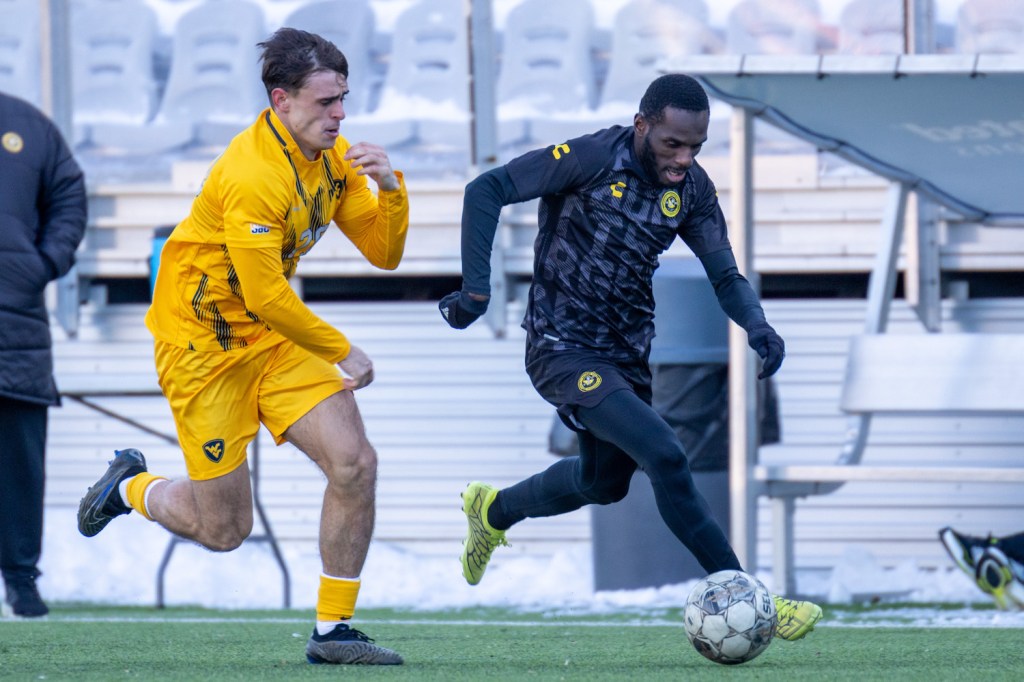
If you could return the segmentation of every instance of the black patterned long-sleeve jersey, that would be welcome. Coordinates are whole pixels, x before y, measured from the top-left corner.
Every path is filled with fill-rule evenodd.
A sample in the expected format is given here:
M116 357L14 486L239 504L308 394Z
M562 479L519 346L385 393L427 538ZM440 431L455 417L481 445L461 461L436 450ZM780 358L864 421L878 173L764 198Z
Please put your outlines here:
M556 349L591 348L622 359L645 357L654 334L653 276L660 258L678 235L703 262L708 255L728 250L725 262L733 264L731 281L740 283L744 302L753 301L762 320L764 316L748 283L735 270L725 222L713 183L695 162L680 185L664 186L649 181L633 150L633 128L617 126L558 145L527 153L505 165L488 180L481 177L468 188L464 217L463 250L464 286L469 292L487 293L490 244L494 233L490 223L498 218L493 205L539 198L539 232L536 239L533 279L524 324L532 344ZM484 185L476 196L470 196L474 183ZM498 202L480 201L479 196L491 196Z

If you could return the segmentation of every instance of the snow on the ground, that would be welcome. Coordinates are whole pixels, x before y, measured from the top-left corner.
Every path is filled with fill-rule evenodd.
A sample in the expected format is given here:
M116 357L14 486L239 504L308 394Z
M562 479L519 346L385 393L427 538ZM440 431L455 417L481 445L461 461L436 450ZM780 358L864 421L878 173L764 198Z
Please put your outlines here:
M482 584L471 588L462 579L455 545L449 558L424 558L380 542L372 544L363 575L359 604L361 608L386 607L414 610L430 610L493 606L542 610L546 612L603 613L678 607L683 604L695 580L657 588L593 593L592 556L584 549L568 550L548 558L518 556L499 548ZM88 602L124 605L152 605L156 603L156 576L170 537L162 528L135 515L116 520L95 538L83 538L77 531L74 509L48 509L39 587L44 599L56 602ZM886 571L862 548L851 548L829 577L798 574L798 590L833 604L875 603L880 607L854 621L833 621L837 625L893 625L1024 628L1024 612L1003 612L969 607L991 603L957 568L930 572L909 564ZM215 608L277 608L283 605L283 575L267 544L251 542L230 553L216 554L184 542L176 546L165 575L165 603L169 605L196 605ZM281 546L291 581L291 607L314 608L320 567L318 557L301 553L291 544ZM938 610L931 608L885 608L885 602L969 604L965 608ZM771 586L771 574L758 576Z

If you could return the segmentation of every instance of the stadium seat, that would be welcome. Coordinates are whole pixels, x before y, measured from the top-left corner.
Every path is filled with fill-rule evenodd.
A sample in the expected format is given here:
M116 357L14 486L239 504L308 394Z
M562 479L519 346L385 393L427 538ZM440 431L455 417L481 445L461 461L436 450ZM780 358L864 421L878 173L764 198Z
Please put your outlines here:
M266 38L263 13L258 4L245 0L208 0L201 5L184 15L177 25L170 73L160 115L167 119L180 117L196 122L196 139L200 144L220 146L227 144L233 136L251 123L268 102L261 80L257 43Z
M851 0L844 7L840 16L838 38L838 52L843 54L862 55L899 54L905 52L904 21L904 0Z
M370 114L347 117L341 128L342 134L352 142L366 140L385 146L412 144L468 150L470 129L467 24L466 8L462 0L421 0L403 11L396 19L392 35L392 50L378 105Z
M821 30L820 9L817 0L742 0L729 12L726 33L726 50L729 54L756 55L796 55L817 53ZM758 153L814 153L812 146L773 126L757 120L754 125L756 149ZM722 144L728 141L731 109L720 102L712 102L709 141L704 150L705 154L726 151Z
M37 106L41 106L42 94L40 83L40 46L39 3L34 0L0 0L0 52L0 91L23 99Z
M134 127L142 126L153 117L156 101L157 85L153 70L154 44L157 28L155 12L141 0L90 0L72 4L71 25L72 116L77 144L88 143L92 125L99 123L120 123Z
M508 143L524 136L535 142L555 143L592 130L586 119L596 102L596 79L591 51L593 39L593 12L589 0L562 0L556 3L545 0L526 0L509 11L505 26L500 72L497 83L499 141Z
M283 25L315 33L334 43L345 54L349 67L348 85L350 90L345 100L345 110L347 114L356 115L364 113L369 109L373 87L373 69L372 48L375 31L375 16L368 0L318 0L300 6L285 18Z
M261 7L247 0L207 0L183 15L176 26L170 71L163 97L157 115L144 126L132 126L119 123L97 123L92 126L92 139L96 144L140 154L158 153L195 144L206 146L223 147L240 131L252 122L268 101L260 79L257 44L266 37Z
M730 54L815 54L818 50L818 36L820 28L820 10L817 0L744 0L734 6L728 15L726 36L727 50Z
M958 52L973 54L1024 53L1024 0L965 0L958 10L956 33L956 47Z
M719 41L708 26L708 9L701 0L684 3L669 2L665 0L631 0L617 12L612 30L612 41L608 72L603 88L597 112L598 118L612 123L629 124L648 85L661 74L660 65L674 58L689 55L714 53L720 49Z

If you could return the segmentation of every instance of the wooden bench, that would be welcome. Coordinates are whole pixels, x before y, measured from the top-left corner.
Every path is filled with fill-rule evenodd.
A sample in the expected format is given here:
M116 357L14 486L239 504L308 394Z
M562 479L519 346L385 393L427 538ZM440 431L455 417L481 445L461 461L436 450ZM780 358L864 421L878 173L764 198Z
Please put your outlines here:
M872 415L942 415L986 416L1024 413L1024 334L924 333L920 334L868 334L852 337L840 405L842 410L852 415L860 423L833 465L756 465L753 474L762 494L772 498L773 568L778 589L790 595L796 590L793 568L793 527L796 498L830 493L850 481L926 483L963 482L1024 485L1024 459L1019 467L983 467L949 466L937 461L934 467L869 465L861 464Z

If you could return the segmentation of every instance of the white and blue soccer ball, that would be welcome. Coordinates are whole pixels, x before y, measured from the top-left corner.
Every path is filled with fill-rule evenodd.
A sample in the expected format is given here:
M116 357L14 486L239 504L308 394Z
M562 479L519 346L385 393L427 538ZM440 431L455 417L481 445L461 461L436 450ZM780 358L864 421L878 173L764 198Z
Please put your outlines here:
M774 599L766 587L756 577L739 570L724 570L712 574L697 583L688 597L684 615L685 628L688 639L699 653L710 660L720 664L731 665L747 662L761 654L771 642L776 630L777 617Z

